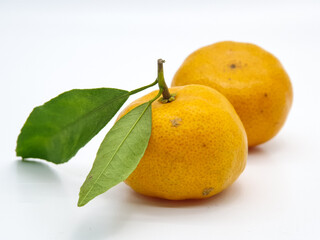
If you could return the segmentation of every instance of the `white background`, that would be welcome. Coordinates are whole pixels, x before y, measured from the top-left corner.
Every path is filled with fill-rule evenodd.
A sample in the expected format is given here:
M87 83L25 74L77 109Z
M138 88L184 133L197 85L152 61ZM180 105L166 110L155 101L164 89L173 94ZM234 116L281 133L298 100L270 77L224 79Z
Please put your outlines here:
M116 239L320 239L320 153L320 116L319 112L320 98L320 1L196 1L59 1L9 1L0 0L0 78L1 82L0 105L1 112L0 207L0 239ZM79 190L92 164L98 147L108 129L109 125L69 162L58 166L42 161L22 162L15 155L16 139L25 120L34 107L65 91L75 88L113 87L131 90L152 82L156 76L156 58L165 58L165 76L169 85L175 72L187 55L198 48L221 40L232 40L256 43L276 55L284 65L292 80L294 91L294 103L286 124L278 136L269 142L250 151L246 169L234 185L222 193L208 200L176 202L147 198L135 193L123 183L97 198L81 209L76 206Z

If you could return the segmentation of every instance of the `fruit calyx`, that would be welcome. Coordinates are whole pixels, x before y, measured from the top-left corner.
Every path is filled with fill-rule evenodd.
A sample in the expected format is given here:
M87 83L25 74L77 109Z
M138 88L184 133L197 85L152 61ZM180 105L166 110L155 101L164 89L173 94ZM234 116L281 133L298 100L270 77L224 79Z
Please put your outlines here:
M162 88L162 98L161 98L158 100L162 103L169 103L175 100L175 98L176 94L170 94L169 90L166 84L164 77L163 68L163 63L166 61L162 59L158 59L158 78L157 76L158 84L161 91Z

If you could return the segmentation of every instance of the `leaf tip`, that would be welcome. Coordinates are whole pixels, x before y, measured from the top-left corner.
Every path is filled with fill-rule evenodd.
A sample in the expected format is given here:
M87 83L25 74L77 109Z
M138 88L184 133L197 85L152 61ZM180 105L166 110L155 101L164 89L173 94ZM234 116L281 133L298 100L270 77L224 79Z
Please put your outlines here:
M77 205L79 207L81 207L85 205L91 200L90 198L88 199L86 195L86 193L85 195L82 186L81 188L79 193L79 197Z
M82 207L82 206L86 205L87 201L86 203L83 198L80 197L77 204L78 207Z

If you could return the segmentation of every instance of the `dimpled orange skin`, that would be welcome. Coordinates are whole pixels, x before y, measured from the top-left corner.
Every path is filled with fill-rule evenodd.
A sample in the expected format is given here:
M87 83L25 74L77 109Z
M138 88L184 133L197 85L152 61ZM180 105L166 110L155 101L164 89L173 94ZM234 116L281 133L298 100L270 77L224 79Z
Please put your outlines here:
M170 88L170 94L176 93L176 100L170 103L164 104L157 100L152 103L152 133L145 153L138 166L125 182L137 192L149 196L173 200L208 198L220 192L234 182L245 168L247 155L247 140L244 128L233 107L222 94L211 88L199 85L190 85L181 87ZM131 103L119 116L118 119L132 109L154 98L159 91L155 91Z
M233 105L243 123L247 134L249 146L254 146L265 142L272 138L277 134L284 124L292 104L293 93L290 80L281 63L272 54L253 44L228 41L221 42L204 47L194 52L188 56L176 73L172 82L172 86L180 86L190 84L202 84L214 88L223 94Z

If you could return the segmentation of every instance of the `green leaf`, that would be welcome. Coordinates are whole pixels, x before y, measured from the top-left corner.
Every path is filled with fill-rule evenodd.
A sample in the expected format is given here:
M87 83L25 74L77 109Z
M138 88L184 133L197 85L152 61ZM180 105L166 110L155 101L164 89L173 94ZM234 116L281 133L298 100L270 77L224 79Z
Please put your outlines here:
M23 127L17 141L16 154L24 158L40 158L57 164L65 162L75 155L77 151L93 138L111 119L129 97L130 93L124 90L108 88L100 88L98 89L87 89L81 90L77 89L66 92L52 99L41 106L34 108Z
M78 206L83 206L95 197L103 193L112 187L126 179L135 170L147 147L151 134L151 102L147 102L137 107L121 118L108 133L102 143L97 153L97 155L92 168L80 190L79 197Z

